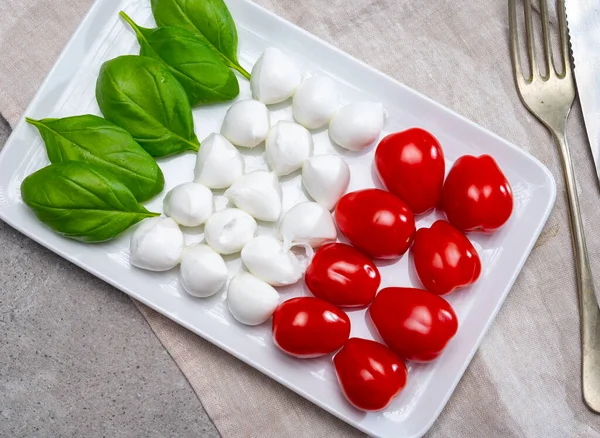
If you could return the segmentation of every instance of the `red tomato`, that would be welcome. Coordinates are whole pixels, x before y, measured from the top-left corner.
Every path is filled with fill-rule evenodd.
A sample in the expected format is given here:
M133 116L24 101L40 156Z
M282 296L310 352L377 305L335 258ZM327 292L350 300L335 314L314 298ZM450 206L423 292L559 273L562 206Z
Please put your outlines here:
M391 259L398 258L406 252L412 242L415 231L415 223L413 213L403 201L388 192L378 189L367 189L349 193L343 196L338 203L335 212L335 216L338 226L341 231L355 247L370 257L382 259Z
M350 334L350 321L347 315L337 307L321 299L310 297L300 297L287 300L280 305L274 313L272 329L274 342L281 350L290 355L300 358L312 358L332 353L341 348L348 339Z
M419 128L414 128L391 134L382 139L377 148L375 156L375 163L379 177L386 188L392 193L404 201L415 214L422 214L436 207L441 199L445 172L445 164L443 151L437 139L427 131Z
M348 401L357 408L366 411L376 411L386 408L390 403L401 391L405 387L407 379L407 370L403 361L387 347L375 341L352 337L334 357L334 364L339 383Z
M365 307L373 300L381 282L380 273L372 261L353 247L340 243L331 243L320 248L316 253L306 272L305 279L308 288L315 296L338 306L345 307Z
M437 358L458 330L457 316L451 306L442 298L425 290L412 288L389 287L381 290L369 308L369 314L380 335L389 348L404 359L419 362L428 362Z
M442 199L442 207L450 223L462 231L474 231L493 232L503 225L509 218L513 209L513 197L510 185L494 159L488 155L482 155L478 157L466 155L459 158L454 164L447 177L443 188Z
M481 263L477 252L467 237L460 231L445 221L439 219L429 228L422 228L417 231L411 250L414 256L414 262L417 274L424 287L431 292L440 295L446 294L457 288L474 283L479 277L481 270Z

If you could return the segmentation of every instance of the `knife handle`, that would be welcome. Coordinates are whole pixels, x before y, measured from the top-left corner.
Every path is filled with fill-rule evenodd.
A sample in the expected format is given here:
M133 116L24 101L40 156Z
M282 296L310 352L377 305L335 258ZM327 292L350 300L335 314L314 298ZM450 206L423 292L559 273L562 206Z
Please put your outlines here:
M600 310L596 296L589 261L585 237L580 210L574 171L566 136L566 131L562 130L562 135L552 132L560 152L566 188L569 209L572 240L575 262L580 311L582 354L582 388L584 401L588 408L596 413L600 413Z

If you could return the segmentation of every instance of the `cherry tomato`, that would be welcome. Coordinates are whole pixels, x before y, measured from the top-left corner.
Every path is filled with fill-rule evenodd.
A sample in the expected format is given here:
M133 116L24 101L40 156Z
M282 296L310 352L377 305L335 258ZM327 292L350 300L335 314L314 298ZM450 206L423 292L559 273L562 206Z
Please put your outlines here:
M365 307L373 300L381 282L380 272L371 260L353 247L340 243L332 243L321 247L316 253L306 272L305 279L308 288L315 296L340 307Z
M407 379L407 370L403 361L387 347L375 341L352 337L334 357L334 364L339 383L348 401L357 408L366 411L376 411L386 408L390 403L401 391L405 387Z
M467 237L460 231L447 222L439 219L429 228L422 228L417 230L411 250L414 256L414 262L418 278L426 289L436 294L441 295L447 294L457 288L474 283L479 277L481 270L481 263L477 252Z
M436 207L441 199L445 172L445 164L443 151L437 139L431 133L419 128L414 128L391 134L382 139L377 148L375 155L375 163L379 177L386 188L392 193L404 201L415 214L422 214Z
M388 259L398 258L406 252L412 242L415 231L415 222L413 213L403 201L388 192L378 189L366 189L349 193L343 196L338 203L335 212L335 216L338 226L341 231L355 247L371 258Z
M459 158L454 164L447 177L443 188L442 199L442 207L450 223L462 231L474 231L493 232L503 225L509 218L513 209L513 197L510 185L494 159L488 155L482 155L478 157L466 155Z
M310 297L300 297L287 300L278 307L273 316L272 332L274 343L284 352L297 358L313 358L332 353L341 348L348 339L350 334L350 321L347 315L337 307L321 299Z
M379 334L390 349L404 359L419 362L430 362L439 356L458 330L457 316L449 303L439 296L424 290L412 288L389 287L381 290L369 308L369 314Z

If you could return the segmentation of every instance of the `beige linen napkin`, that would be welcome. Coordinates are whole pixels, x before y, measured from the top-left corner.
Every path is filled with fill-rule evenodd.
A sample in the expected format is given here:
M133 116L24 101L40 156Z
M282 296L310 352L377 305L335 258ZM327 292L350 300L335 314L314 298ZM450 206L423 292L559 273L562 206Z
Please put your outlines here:
M434 2L423 0L258 0L260 4L362 60L526 149L548 166L557 179L558 195L555 210L496 320L442 415L429 433L433 437L518 437L581 437L600 436L600 418L588 412L581 401L579 369L580 355L578 313L573 263L564 190L557 153L547 132L520 104L513 84L507 44L508 25L506 1L448 0ZM154 331L185 374L223 437L349 437L361 434L212 345L142 305L137 304ZM13 125L19 120L25 108L92 1L88 0L0 0L0 113ZM600 192L593 171L579 107L575 106L568 132L576 168L592 267L600 269L600 241L595 230L600 218ZM600 289L600 275L595 276L596 285Z

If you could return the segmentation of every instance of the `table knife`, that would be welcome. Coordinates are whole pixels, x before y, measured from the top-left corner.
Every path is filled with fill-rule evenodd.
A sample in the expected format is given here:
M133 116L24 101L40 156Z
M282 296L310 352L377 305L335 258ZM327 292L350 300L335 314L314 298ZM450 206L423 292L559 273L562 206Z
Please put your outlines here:
M566 7L567 21L574 63L574 70L578 94L582 109L597 176L600 180L600 0L566 0Z

